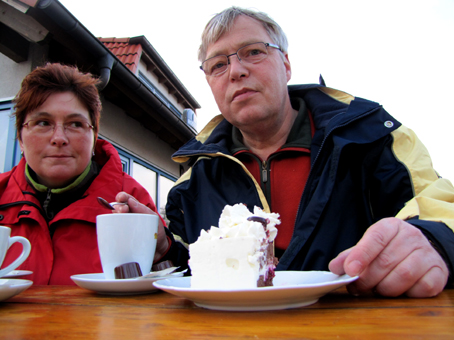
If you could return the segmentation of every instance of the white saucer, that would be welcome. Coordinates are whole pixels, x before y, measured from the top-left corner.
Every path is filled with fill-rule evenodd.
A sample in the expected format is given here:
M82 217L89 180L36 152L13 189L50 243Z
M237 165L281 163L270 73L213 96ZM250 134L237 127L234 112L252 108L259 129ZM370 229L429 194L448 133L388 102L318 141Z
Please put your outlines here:
M33 284L33 282L29 280L17 279L0 279L0 301L3 301L12 297L22 292L28 288Z
M126 295L145 294L154 292L158 290L157 288L153 286L153 282L168 278L183 276L183 273L179 272L175 272L166 276L155 278L145 278L141 279L137 278L129 279L112 279L114 280L105 279L104 273L82 274L76 275L72 275L71 278L78 286L101 294L112 295Z
M274 310L303 307L315 303L321 297L329 292L347 284L359 278L346 275L339 276L330 272L320 271L278 271L273 281L274 286L240 290L198 290L190 288L190 277L174 278L165 279L154 283L156 287L172 294L192 300L198 306L214 310L235 311L255 311Z
M1 277L4 278L15 278L24 276L29 275L33 273L32 271L24 270L14 270L3 276Z

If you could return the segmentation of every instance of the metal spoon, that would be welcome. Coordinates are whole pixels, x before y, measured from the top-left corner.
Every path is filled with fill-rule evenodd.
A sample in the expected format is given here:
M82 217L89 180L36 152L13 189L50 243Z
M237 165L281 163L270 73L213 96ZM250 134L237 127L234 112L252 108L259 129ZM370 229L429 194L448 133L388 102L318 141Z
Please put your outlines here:
M179 267L170 267L159 271L151 272L148 274L147 274L137 278L139 279L142 279L155 278L170 275L174 273ZM186 270L182 272L181 273L184 273L188 270ZM182 274L179 274L181 272L178 272L178 275L180 275Z
M114 210L114 205L125 205L128 203L118 202L112 202L110 203L106 200L104 198L98 197L97 199L98 201L102 206L111 210Z

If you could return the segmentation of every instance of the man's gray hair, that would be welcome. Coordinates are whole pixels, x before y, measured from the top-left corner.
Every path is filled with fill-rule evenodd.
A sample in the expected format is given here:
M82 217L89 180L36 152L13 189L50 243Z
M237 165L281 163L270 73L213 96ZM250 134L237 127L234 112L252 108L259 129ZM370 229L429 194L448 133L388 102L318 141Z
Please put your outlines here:
M216 42L225 33L231 29L236 18L242 15L247 16L260 22L268 33L272 41L271 42L278 45L285 54L288 50L288 42L285 34L279 25L265 13L233 6L215 15L207 24L202 34L202 42L199 48L198 58L201 63L206 59L207 50L209 45Z

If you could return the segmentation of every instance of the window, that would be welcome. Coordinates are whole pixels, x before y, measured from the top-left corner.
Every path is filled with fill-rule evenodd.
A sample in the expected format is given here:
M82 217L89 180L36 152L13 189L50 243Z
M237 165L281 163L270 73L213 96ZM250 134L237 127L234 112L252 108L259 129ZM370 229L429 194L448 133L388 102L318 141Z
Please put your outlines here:
M155 203L158 211L166 222L168 223L165 212L165 208L167 201L167 197L170 190L174 184L177 178L168 174L148 163L134 156L115 145L114 145L119 153L123 166L123 171L129 174L147 190Z
M169 192L175 183L175 181L161 175L159 177L159 212L161 215L165 220L168 225L168 221L169 222L166 216L166 212L165 208L167 203L167 197Z
M133 162L133 168L132 177L140 183L149 193L155 203L156 203L157 179L156 172L140 164Z
M0 169L4 169L5 168L6 158L6 148L7 142L9 135L9 122L10 118L8 116L9 110L3 110L1 111L0 112Z
M9 171L19 162L21 157L19 143L16 139L15 120L13 117L10 117L12 109L12 104L11 100L0 101L0 173Z

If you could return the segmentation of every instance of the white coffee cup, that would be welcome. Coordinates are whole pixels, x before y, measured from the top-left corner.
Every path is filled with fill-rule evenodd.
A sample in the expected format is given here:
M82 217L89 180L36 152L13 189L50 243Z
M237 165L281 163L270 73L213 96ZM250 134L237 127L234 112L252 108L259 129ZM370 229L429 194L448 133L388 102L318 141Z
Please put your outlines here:
M115 279L115 267L131 262L137 262L140 266L143 275L150 273L156 248L159 216L158 215L126 213L123 214L115 213L98 215L96 223L98 246L102 267L106 279Z
M18 236L10 237L11 233L11 228L4 226L0 226L0 267L2 263L8 250L12 244L17 242L21 243L23 247L22 252L18 258L8 266L0 270L0 278L14 270L24 262L28 257L30 253L31 249L31 245L28 239L24 238L26 237Z

